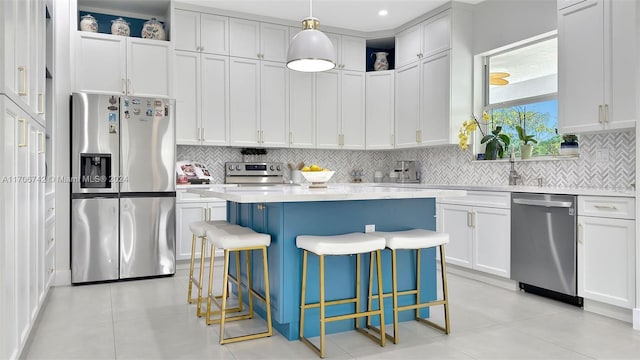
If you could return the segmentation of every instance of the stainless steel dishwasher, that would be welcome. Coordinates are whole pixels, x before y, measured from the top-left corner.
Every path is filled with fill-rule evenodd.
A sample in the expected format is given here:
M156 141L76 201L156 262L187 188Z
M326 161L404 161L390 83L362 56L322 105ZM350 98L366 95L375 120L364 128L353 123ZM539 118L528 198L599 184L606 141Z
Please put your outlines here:
M578 305L582 305L582 299L577 296L577 288L576 197L571 195L512 193L511 212L511 279L518 281L521 289Z

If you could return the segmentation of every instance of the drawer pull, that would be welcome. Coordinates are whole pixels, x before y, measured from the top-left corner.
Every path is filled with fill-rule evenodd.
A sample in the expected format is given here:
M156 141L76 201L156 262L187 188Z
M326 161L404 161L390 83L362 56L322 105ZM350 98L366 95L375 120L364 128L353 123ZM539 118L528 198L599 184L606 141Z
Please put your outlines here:
M53 268L49 268L48 273L51 274L55 271L54 270Z
M617 210L617 207L614 205L595 205L593 206L597 209L599 209L616 210Z
M52 236L49 240L49 243L53 243L55 238L53 237Z

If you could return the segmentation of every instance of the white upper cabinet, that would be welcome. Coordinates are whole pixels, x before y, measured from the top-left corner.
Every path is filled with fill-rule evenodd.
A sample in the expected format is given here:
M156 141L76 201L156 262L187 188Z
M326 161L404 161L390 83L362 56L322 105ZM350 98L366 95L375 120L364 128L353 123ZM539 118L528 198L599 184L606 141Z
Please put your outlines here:
M420 51L414 60L409 60L406 65L396 68L395 148L452 144L457 143L457 131L460 125L472 112L472 61L471 46L472 40L471 13L466 7L453 7L400 34L396 43L396 54L401 53L408 54L407 40L411 39L415 40L419 37L413 32L416 27L420 28ZM398 40L404 36L404 42Z
M329 33L325 33L333 43L336 54L336 69L339 70L366 71L366 40L362 38L344 35Z
M421 81L420 74L420 64L416 62L396 70L395 100L396 104L395 109L395 148L415 147L419 143L420 133L419 127L420 115L420 85Z
M314 74L289 70L289 146L297 148L315 148L316 145L314 107Z
M451 20L451 14L447 11L433 17L425 21L422 25L422 59L449 49L451 46L451 31L452 27Z
M125 37L85 32L77 32L78 40L76 48L76 85L75 90L79 92L85 92L115 94L126 94L126 72L126 39Z
M166 41L132 38L127 39L127 93L133 95L149 97L163 97L172 95L171 80L172 58L170 48L170 43Z
M432 17L421 23L403 31L396 36L396 46L395 50L396 58L396 68L399 68L418 60L428 57L451 48L452 20L451 11L457 12L459 10L454 8L441 13Z
M230 63L230 145L238 146L288 147L287 137L288 133L287 72L284 64L279 63L232 57Z
M232 56L280 62L286 62L287 51L289 38L288 27L286 26L258 22L254 21L231 18L229 27L230 29L230 55Z
M629 74L634 74L637 61L636 52L636 32L628 30L634 28L636 23L637 1L584 0L563 8L558 12L558 83L559 129L561 133L576 133L635 127L635 116L636 82L629 80Z
M386 71L376 71L366 73L366 98L365 102L366 106L366 149L374 150L391 149L394 147L394 98L395 70L388 70Z
M422 43L422 28L421 23L417 25L407 29L396 35L395 52L395 63L397 69L420 59Z
M176 105L176 119L180 125L176 127L176 143L184 145L229 145L229 98L228 94L229 82L229 57L210 54L202 54L185 51L176 51L174 72Z
M169 97L172 92L171 84L172 72L171 43L167 41L133 38L105 34L82 32L77 32L75 76L76 80L75 91L82 92L113 94L126 94L139 96L160 97Z
M316 73L316 138L317 148L336 149L364 149L365 141L365 73L356 71L338 71L334 70Z
M0 70L0 94L6 94L22 108L31 114L35 114L38 122L44 124L45 86L45 66L46 42L45 33L46 29L45 6L44 0L0 1Z
M229 55L229 18L222 16L185 10L175 9L174 24L172 28L172 37L175 42L175 50L195 51L214 54L225 55Z

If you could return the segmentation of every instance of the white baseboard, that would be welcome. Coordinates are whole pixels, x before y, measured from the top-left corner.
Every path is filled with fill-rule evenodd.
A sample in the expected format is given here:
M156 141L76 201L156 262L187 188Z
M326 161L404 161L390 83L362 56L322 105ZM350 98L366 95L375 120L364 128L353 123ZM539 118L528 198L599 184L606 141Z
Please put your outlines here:
M450 264L445 265L447 269L447 273L449 273L457 275L474 280L480 281L486 283L509 290L515 291L518 290L518 285L516 281L506 278L504 278L490 274L485 273L475 270L470 269ZM439 263L438 266L439 269Z
M637 308L633 309L633 328L636 330L640 330L640 308Z
M55 277L53 284L53 286L67 286L71 285L71 271L70 269L68 270L56 270Z
M628 309L604 303L587 299L584 299L584 303L583 308L584 310L608 317L617 319L628 323L632 323L633 321L632 309Z

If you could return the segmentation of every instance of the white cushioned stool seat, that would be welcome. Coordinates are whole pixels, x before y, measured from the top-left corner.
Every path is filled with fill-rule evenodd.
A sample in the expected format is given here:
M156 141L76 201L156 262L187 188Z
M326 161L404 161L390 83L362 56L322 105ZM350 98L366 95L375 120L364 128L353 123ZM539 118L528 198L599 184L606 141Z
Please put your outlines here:
M433 231L421 229L411 229L411 230L387 232L376 232L370 233L375 235L384 237L386 241L386 247L390 249L420 249L433 247L449 243L449 234L447 233Z
M271 236L268 234L260 233L256 232L249 228L237 225L231 225L217 228L210 228L206 231L208 243L216 248L230 250L250 247L269 246L271 241Z
M233 225L223 220L218 220L216 221L201 221L193 222L189 224L190 231L198 237L206 236L207 229L214 227L223 227Z
M385 238L381 236L369 235L373 233L350 233L341 235L325 236L300 235L296 237L296 247L312 252L318 255L346 255L364 253L380 250L385 248Z

